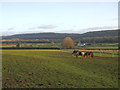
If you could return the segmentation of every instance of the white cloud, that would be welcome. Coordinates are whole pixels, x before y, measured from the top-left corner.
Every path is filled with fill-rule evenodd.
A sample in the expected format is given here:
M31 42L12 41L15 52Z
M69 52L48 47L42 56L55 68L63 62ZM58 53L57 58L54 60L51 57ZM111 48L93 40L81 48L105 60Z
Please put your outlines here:
M101 27L94 27L83 29L84 30L88 30L86 31L93 30L109 30L118 29L118 26L105 26Z
M0 2L118 2L120 0L1 0Z
M68 29L70 30L65 30L55 31L58 33L79 33L80 34L85 33L91 31L95 31L108 30L114 30L119 28L116 26L105 26L103 27L93 27L82 29L76 30Z

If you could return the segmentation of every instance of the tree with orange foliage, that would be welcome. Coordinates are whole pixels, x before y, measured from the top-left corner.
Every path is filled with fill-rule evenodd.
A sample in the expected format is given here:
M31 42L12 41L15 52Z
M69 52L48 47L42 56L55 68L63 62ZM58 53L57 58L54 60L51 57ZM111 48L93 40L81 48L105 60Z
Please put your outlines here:
M73 40L69 37L68 37L64 38L64 39L61 44L62 46L62 48L74 48L74 44L75 45Z

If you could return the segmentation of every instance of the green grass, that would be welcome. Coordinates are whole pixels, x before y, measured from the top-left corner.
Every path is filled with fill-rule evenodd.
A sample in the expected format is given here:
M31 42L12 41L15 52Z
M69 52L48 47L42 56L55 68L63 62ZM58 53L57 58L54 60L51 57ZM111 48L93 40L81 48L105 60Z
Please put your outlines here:
M99 43L102 45L112 45L110 46L114 45L112 46L117 45L119 44L117 43L101 43L103 44Z
M93 58L87 57L89 58L81 58L77 59L73 56L71 56L71 52L69 51L67 52L59 50L3 50L2 53L2 60L3 58L2 64L3 80L2 82L4 87L11 88L9 87L16 88L33 88L31 87L38 88L118 88L118 62L117 57L100 57L96 56Z
M91 45L90 46L88 45L87 47L87 45L83 47L77 46L75 46L75 48L82 49L118 49L118 45L117 47L118 43L96 43L95 46ZM61 48L61 43L54 43L53 45L50 43L20 43L20 47L42 47L40 48L49 47L49 48L52 47L56 47ZM4 46L4 45L0 47L16 47L16 45L15 44L11 45L7 44L9 45ZM87 43L86 42L86 44L87 44Z
M106 46L102 47L98 46L100 47L96 46L94 47L83 47L86 49L118 49L118 47L117 46L111 47L110 46L108 47L109 46L104 47Z
M75 46L75 48L82 49L118 49L118 46L87 46L81 47Z

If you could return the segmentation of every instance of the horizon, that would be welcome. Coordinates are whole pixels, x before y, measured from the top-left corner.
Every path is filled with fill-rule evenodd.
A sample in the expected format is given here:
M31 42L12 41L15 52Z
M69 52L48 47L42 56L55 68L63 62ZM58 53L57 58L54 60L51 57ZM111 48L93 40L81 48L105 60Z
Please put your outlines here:
M98 30L96 31L90 31L82 33L69 33L65 32L67 33L59 32L43 32L31 33L25 33L13 34L14 35L29 34L33 34L46 33L51 33L64 34L83 34L91 32L95 32L104 31L114 31L112 30ZM5 35L3 36L4 35L0 36L0 37L4 37L11 36L13 35ZM113 29L116 30L120 30L118 29Z
M85 33L91 31L107 30L111 30L118 29L118 3L116 2L58 2L60 3L52 2L46 2L48 3L42 2L32 2L34 3L26 2L2 2L1 4L2 22L2 26L0 29L1 31L2 29L2 36L6 36L10 35L28 33L50 32L61 33L78 33L80 34Z

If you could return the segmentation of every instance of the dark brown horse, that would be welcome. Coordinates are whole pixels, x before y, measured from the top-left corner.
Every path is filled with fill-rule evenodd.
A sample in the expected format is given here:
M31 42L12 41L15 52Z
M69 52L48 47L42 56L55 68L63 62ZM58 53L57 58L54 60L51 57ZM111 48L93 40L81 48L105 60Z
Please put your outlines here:
M94 53L92 52L86 52L84 55L84 57L88 56L93 57L94 55Z
M74 50L72 54L72 55L76 55L78 51L79 50Z

